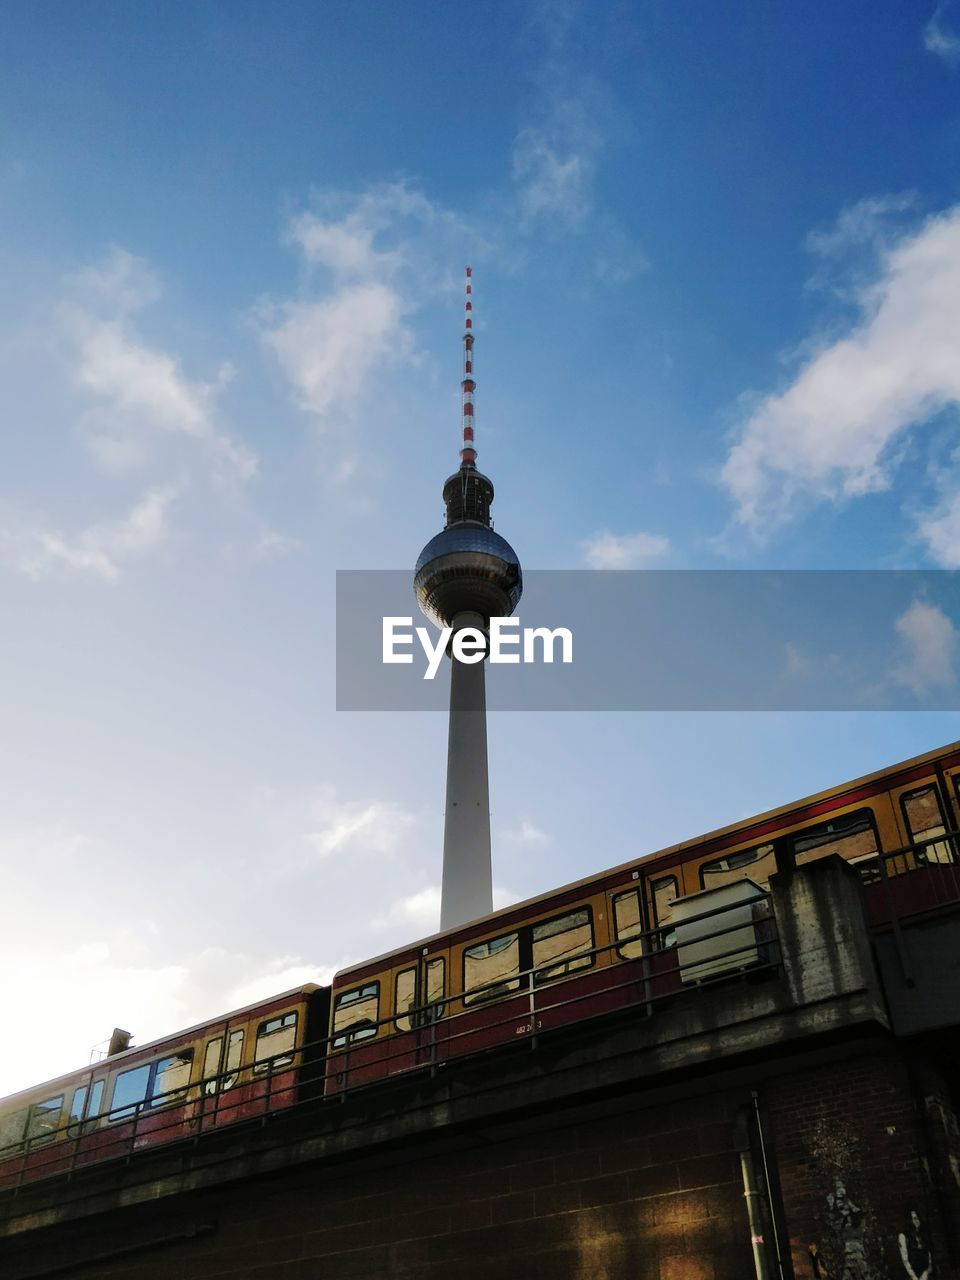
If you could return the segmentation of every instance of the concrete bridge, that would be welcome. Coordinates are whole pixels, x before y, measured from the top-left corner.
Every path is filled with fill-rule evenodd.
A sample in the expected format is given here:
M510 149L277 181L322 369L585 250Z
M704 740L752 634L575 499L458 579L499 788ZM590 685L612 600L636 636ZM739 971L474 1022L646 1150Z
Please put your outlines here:
M960 933L955 905L870 928L864 911L864 887L855 870L835 856L774 877L770 885L778 962L646 1006L525 1039L495 1052L333 1099L317 1099L231 1128L0 1193L0 1278L49 1277L233 1277L237 1280L491 1280L776 1280L814 1276L840 1280L941 1280L960 1276L960 1130L957 1123Z

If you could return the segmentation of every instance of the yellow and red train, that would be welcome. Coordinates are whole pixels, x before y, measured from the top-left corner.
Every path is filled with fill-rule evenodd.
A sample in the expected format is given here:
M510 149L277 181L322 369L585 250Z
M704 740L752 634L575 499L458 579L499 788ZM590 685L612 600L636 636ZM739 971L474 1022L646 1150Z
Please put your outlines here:
M891 918L933 912L960 901L960 742L789 805L646 856L339 972L330 987L309 984L150 1044L113 1055L102 1062L0 1101L0 1189L198 1134L311 1099L331 1097L514 1043L559 1027L680 993L689 980L674 944L677 925L720 899L711 890L750 883L751 946L731 927L731 948L715 973L778 964L768 929L764 890L771 875L834 853L857 865L864 880L868 918L880 928Z

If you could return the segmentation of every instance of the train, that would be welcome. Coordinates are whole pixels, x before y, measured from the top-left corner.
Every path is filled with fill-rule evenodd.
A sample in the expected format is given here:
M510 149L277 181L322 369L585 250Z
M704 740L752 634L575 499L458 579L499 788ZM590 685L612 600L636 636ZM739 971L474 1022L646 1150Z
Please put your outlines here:
M367 1089L456 1068L459 1061L533 1042L556 1031L656 1001L680 998L688 988L777 965L778 955L769 907L769 878L832 854L855 866L863 881L868 920L880 929L898 918L930 913L960 898L960 742L643 857L339 971L329 985L307 984L142 1046L122 1048L87 1067L0 1100L0 1192L144 1150L290 1110L306 1101L321 1106ZM683 932L691 927L712 939L710 964L684 962Z

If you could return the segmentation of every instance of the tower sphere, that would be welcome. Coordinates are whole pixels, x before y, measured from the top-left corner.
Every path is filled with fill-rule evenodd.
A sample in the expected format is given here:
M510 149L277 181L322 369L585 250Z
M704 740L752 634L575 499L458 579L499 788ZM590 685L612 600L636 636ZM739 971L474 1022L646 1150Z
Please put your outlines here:
M480 614L487 623L492 616L509 616L514 610L522 593L522 576L518 556L508 542L491 528L478 522L461 522L449 525L426 544L418 559L415 572L414 589L420 610L439 627L450 626L457 615L464 612Z

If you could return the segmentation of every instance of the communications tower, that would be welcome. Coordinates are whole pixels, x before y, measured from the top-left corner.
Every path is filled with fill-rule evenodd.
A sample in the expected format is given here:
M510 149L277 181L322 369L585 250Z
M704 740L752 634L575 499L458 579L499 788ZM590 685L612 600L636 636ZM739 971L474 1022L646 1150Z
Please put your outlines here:
M522 581L520 561L510 544L493 529L489 514L495 491L492 482L477 469L475 448L472 304L472 269L467 266L462 393L462 443L459 468L442 486L447 519L444 529L426 544L416 564L414 587L420 610L436 625L460 630L467 627L487 628L491 617L511 615L521 597ZM451 684L441 902L441 930L453 927L493 911L484 661L469 665L451 657Z

